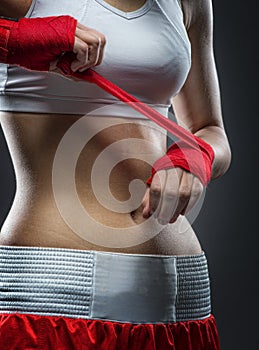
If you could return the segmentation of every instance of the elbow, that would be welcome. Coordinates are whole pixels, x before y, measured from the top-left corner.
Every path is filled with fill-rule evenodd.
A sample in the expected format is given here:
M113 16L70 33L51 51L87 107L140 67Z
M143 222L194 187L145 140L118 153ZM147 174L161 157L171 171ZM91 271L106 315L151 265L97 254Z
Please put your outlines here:
M226 142L221 143L221 147L216 147L216 149L214 149L215 153L215 157L212 166L212 179L215 179L220 177L224 175L230 169L232 161L232 152L231 147L228 141L227 137L226 136L225 141Z

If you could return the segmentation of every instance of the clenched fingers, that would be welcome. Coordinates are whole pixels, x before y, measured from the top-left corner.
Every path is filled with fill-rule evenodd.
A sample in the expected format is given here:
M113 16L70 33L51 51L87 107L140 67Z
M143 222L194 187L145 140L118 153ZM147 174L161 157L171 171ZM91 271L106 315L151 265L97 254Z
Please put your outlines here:
M71 68L74 72L78 70L81 72L93 66L99 65L102 61L104 53L104 47L106 43L106 40L104 35L94 29L86 27L79 23L78 24L76 30L74 48L73 50L76 55L76 60L71 64Z
M176 207L171 214L171 218L169 218L169 223L174 223L177 219L180 214L183 214L184 211L188 205L189 201L191 197L193 180L194 176L190 173L179 169L182 173L180 182L179 183L178 193L177 194L178 198L178 202ZM168 177L168 181L170 184L170 180L173 181L173 179L170 179L170 173L169 171Z
M151 215L154 215L155 218L159 212L160 204L164 186L165 186L166 180L166 172L165 170L161 170L154 175L151 186L150 185L149 198L149 210Z
M189 213L198 202L200 199L204 188L202 184L198 178L194 176L193 175L193 179L191 191L189 200L186 206L181 213L181 215L184 215Z
M164 225L170 222L174 216L177 216L179 211L184 205L183 200L179 195L179 189L181 185L183 173L181 169L177 168L173 168L168 170L164 170L164 175L161 182L159 202L155 211L154 216L158 221L159 223ZM150 192L150 205L152 209L153 197L153 184L152 182ZM160 173L159 171L156 175Z
M153 215L157 219L160 224L164 225L170 223L174 223L180 215L184 215L192 209L198 201L203 191L203 187L199 179L192 174L180 168L172 168L167 170L158 171L153 178L152 183L149 190L147 191L143 200L143 215L146 219L149 215Z

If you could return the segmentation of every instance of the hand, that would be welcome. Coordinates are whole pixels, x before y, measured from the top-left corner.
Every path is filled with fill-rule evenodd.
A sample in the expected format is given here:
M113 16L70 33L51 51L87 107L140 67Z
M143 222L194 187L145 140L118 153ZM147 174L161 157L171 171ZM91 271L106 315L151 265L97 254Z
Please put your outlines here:
M73 51L76 55L76 60L72 61L71 68L72 70L82 72L87 69L94 66L101 64L103 57L104 53L104 49L106 42L105 36L101 33L91 28L86 27L78 22L77 25L75 35L75 39ZM50 71L61 73L61 71L56 67L57 59L51 63L50 67Z
M145 219L152 215L156 218L160 224L165 225L169 223L174 223L180 215L185 215L193 208L198 201L203 191L203 186L199 179L191 173L179 168L172 168L158 171L154 176L150 187L147 189L142 201L143 210L142 214Z
M104 48L106 41L105 36L101 33L91 28L86 27L78 22L75 35L75 42L73 52L76 54L77 58L74 62L72 62L71 68L74 72L78 70L81 72L93 66L101 64L103 58Z

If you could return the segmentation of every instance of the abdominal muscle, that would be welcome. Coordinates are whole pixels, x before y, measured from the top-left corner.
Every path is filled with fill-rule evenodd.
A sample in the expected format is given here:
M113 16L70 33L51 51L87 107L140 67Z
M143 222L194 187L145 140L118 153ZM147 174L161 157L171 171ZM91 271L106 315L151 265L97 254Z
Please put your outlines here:
M162 156L166 148L166 135L152 126L151 121L115 117L99 116L57 115L25 113L11 113L1 112L0 120L14 166L16 178L16 193L11 208L1 229L0 238L0 245L53 247L141 254L184 255L200 254L201 247L193 230L185 217L180 216L175 223L157 227L153 220L143 218L141 200L145 191L144 183L150 174L152 160ZM135 179L143 180L142 187L132 189L133 199L130 203L129 183ZM81 150L75 152L76 164L71 161L73 153L80 140L85 143ZM89 137L88 130L92 131L91 138L87 141L82 139ZM131 239L137 231L136 240ZM93 176L93 169L97 165L97 169ZM102 160L97 156L104 155ZM113 239L107 240L110 234ZM80 126L74 129L75 125ZM67 135L73 138L68 139Z

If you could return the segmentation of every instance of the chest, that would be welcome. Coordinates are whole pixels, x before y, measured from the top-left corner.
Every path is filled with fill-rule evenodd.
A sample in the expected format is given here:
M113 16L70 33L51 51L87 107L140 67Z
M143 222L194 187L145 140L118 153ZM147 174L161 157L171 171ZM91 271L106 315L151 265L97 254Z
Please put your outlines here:
M186 80L191 64L191 46L183 22L183 15L178 0L148 0L135 3L135 10L125 12L112 1L98 0L61 0L57 2L50 0L33 0L27 13L26 17L40 17L60 15L70 15L74 17L81 23L87 27L91 27L104 34L106 38L106 44L102 64L94 68L97 72L145 102L160 105L170 105L172 97L178 93ZM96 98L100 95L103 100L109 97L97 92L95 87L86 85L81 88L81 84L63 81L59 83L60 77L45 76L43 81L40 75L37 87L43 85L44 92L49 95L68 96L72 90L74 96L80 98L86 94L90 98ZM12 81L12 74L16 74L16 70L9 73L8 89L12 90L17 79ZM34 81L36 76L34 72Z

